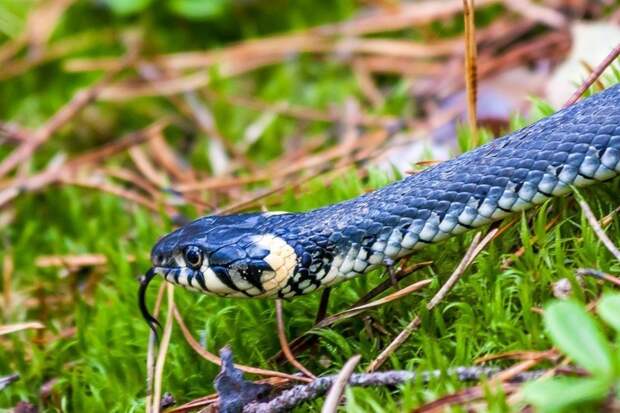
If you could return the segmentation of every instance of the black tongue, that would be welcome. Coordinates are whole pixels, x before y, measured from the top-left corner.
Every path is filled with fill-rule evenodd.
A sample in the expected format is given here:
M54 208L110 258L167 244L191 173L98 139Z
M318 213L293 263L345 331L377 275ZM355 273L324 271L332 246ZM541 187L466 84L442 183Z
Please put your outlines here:
M157 319L151 315L147 307L146 302L146 291L149 284L156 274L154 268L150 268L144 276L140 280L140 284L138 294L138 300L139 308L141 312L142 316L155 335L158 342L159 338L157 328L161 328L161 325Z

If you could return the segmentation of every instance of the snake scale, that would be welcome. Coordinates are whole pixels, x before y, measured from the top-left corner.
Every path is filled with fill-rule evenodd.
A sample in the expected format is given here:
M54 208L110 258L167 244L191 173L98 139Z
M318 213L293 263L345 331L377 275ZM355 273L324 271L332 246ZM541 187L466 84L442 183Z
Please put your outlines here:
M146 286L155 275L161 275L169 282L200 292L226 297L267 298L290 297L306 294L365 273L378 266L388 264L426 245L492 222L570 191L572 186L579 187L610 179L620 173L620 85L616 85L520 130L497 139L453 159L436 165L377 190L348 201L301 213L256 213L202 217L161 238L152 250L151 258L153 266L142 280L140 291L140 305L143 315L151 324L154 320L148 313L144 301Z

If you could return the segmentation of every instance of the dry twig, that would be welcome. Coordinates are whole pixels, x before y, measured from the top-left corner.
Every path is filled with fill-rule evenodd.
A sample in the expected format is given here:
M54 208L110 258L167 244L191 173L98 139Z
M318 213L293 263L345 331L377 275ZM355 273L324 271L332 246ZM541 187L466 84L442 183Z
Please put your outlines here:
M472 137L472 147L478 146L477 109L477 50L475 30L474 9L474 0L463 0L465 41L465 56L464 61L465 77L465 81L467 96L467 111L468 121Z
M336 377L326 398L322 408L321 413L334 413L336 412L346 386L355 368L361 359L361 355L355 355L346 362L340 372Z
M155 413L159 413L160 409L160 403L162 392L163 371L168 350L173 326L173 315L175 310L174 295L174 285L168 283L166 285L168 300L168 306L166 320L155 364L155 370L153 379L153 391L151 412Z
M157 344L157 337L154 331L150 330L147 351L146 372L147 370L146 387L146 398L145 403L146 413L156 413L152 411L153 403L153 383L156 367L155 349ZM153 312L153 317L158 317L163 299L164 293L166 290L166 284L162 283L159 289Z
M416 291L429 285L433 281L430 279L424 279L399 290L382 298L369 303L353 307L325 318L316 324L313 328L324 328L344 319L353 317L372 308L380 306L404 297Z
M20 194L27 192L36 192L54 183L63 182L106 190L134 201L152 209L158 211L157 205L149 200L121 188L105 187L101 183L101 188L97 188L100 183L72 177L80 167L92 164L107 158L132 146L148 140L154 133L161 130L166 125L166 121L158 121L144 129L125 135L117 141L104 145L90 152L78 156L73 159L51 165L42 171L31 176L15 178L10 184L0 190L0 209Z
M460 381L472 381L479 380L484 377L492 377L500 372L498 368L474 366L475 367L457 367L446 371L434 370L420 373L409 371L394 371L352 374L347 385L364 387L379 386L393 386L414 381L425 383L444 375L456 377ZM324 376L308 384L298 385L282 392L276 397L268 402L260 403L252 403L244 407L243 413L272 413L289 411L303 402L315 399L324 395L333 384L337 376ZM521 383L539 378L545 371L531 371L514 375L509 379L513 383Z
M77 92L69 102L55 113L45 124L38 129L24 142L0 163L0 177L4 176L18 165L28 159L38 147L47 141L54 133L68 122L86 106L97 98L99 94L110 81L129 64L130 59L123 59L123 63L117 70L108 73L92 86L84 90Z
M612 275L596 269L581 268L576 271L576 275L587 276L592 276L611 283L617 287L620 287L620 278L616 277Z
M315 324L312 328L294 339L290 344L293 352L299 352L311 345L318 339L318 335L308 335L312 330L319 327L320 325L325 326L324 322L325 314L321 310L322 317L317 317ZM345 310L341 313L345 313L355 307L359 307L366 304L375 297L394 286L391 279L386 279L386 280L374 288L361 298L354 303L348 310ZM399 281L409 276L419 269L427 267L433 262L428 261L427 262L415 263L406 268L399 271L395 274L395 279ZM271 360L278 360L282 358L282 352L280 352L271 358ZM332 319L334 316L330 316Z
M594 215L591 209L585 200L584 200L579 197L577 200L586 218L597 236L605 246L619 262L620 260L620 252L618 249L605 233L600 224L598 220Z
M583 94L603 73L608 66L612 64L615 59L620 55L620 44L618 44L608 55L596 68L590 75L573 94L564 105L563 107L567 107L575 103Z
M426 306L427 310L430 311L445 297L475 258L492 239L498 230L493 228L480 242L480 232L475 236L470 247L457 267L449 278ZM374 359L366 370L370 372L374 371L382 365L389 357L392 353L398 349L417 328L422 320L417 315L401 332L380 354L375 360Z
M287 359L292 365L303 373L303 374L312 379L316 379L316 376L301 364L295 357L291 351L286 337L283 314L282 301L280 298L275 301L275 308L277 323L278 336L282 352L283 352Z
M174 311L174 316L188 344L201 356L211 362L221 367L222 360L219 357L210 352L205 349L196 341L187 327L177 308ZM241 365L236 363L234 366L238 369L244 372L269 377L278 377L296 381L310 382L312 380L305 377L297 376L279 372Z
M35 321L25 322L0 326L0 336L9 334L29 329L43 329L45 326L41 322Z
M7 251L3 258L2 272L3 280L3 309L5 314L8 314L12 301L12 278L14 269L14 265L13 256Z

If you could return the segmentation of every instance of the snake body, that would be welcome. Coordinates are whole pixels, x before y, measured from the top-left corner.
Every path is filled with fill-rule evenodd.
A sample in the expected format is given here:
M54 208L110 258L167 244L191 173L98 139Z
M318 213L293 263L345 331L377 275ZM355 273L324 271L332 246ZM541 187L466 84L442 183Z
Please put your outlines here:
M270 298L298 296L360 275L375 267L387 264L426 245L486 224L568 192L572 186L579 187L610 179L620 173L620 85L616 85L525 128L481 146L454 159L436 165L378 190L341 203L301 213L254 213L200 218L163 237L152 250L152 268L144 285L157 273L168 281L196 291L230 297L257 297Z

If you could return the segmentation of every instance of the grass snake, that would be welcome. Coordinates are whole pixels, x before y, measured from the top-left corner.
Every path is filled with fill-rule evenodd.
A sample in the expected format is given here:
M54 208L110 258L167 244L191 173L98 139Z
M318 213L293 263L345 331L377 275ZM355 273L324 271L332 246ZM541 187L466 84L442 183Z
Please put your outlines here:
M151 325L155 322L146 309L144 295L149 281L158 274L167 281L195 291L227 297L256 298L284 298L306 294L365 273L378 266L388 264L426 245L503 218L570 191L572 186L579 187L614 178L620 171L620 85L616 85L520 130L499 138L450 160L436 165L377 190L348 201L300 213L255 213L202 217L162 237L151 251L152 267L142 281L140 289L140 307L145 318Z

